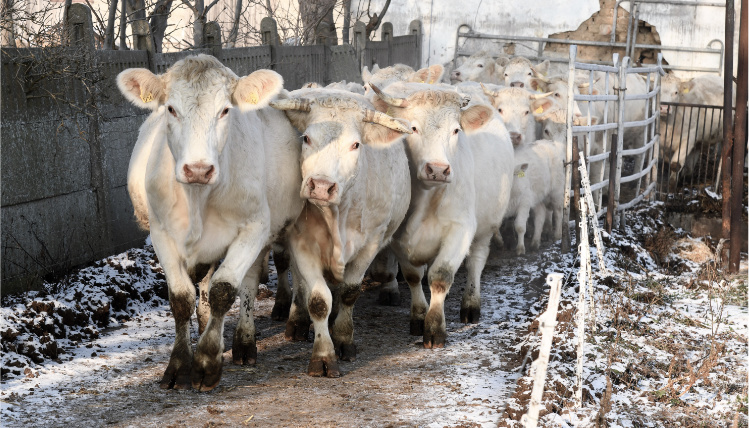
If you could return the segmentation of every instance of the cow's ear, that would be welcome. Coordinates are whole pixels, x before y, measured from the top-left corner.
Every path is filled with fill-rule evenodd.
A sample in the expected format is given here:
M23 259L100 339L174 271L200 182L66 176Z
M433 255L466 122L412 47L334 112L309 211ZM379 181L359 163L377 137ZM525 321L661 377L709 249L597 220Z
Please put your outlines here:
M412 76L409 79L410 82L425 83L430 83L430 70L429 68L423 68L414 72Z
M534 116L537 121L542 121L552 110L554 106L554 101L550 98L546 97L544 98L536 99L531 101L531 106Z
M530 81L530 86L534 91L541 92L546 92L547 88L547 84L543 80L539 78L533 77Z
M400 140L406 134L402 132L380 124L375 123L365 122L362 137L364 143L374 147L386 147ZM400 122L406 129L410 129L410 124L407 120L394 118L394 120Z
M687 94L694 89L695 84L693 80L688 80L690 81L683 82L679 84L679 92L682 94Z
M372 99L372 102L376 110L390 115L393 116L392 114L388 113L392 109L397 108L391 106L384 101L378 96L380 95L375 94Z
M256 110L266 107L271 100L283 89L283 79L281 75L271 70L262 69L254 72L247 76L243 77L237 81L232 97L232 101L236 105L243 111Z
M475 105L466 109L461 112L460 123L463 130L466 134L470 134L479 130L491 120L494 112L492 108L484 105Z
M122 71L117 77L117 85L124 97L136 106L147 109L155 110L166 101L166 92L164 83L160 76L154 75L151 71L141 68L133 68Z
M440 64L436 64L429 67L429 71L430 71L428 83L432 84L439 83L442 79L444 74L445 68Z
M367 66L364 66L362 70L362 81L367 84L372 77L372 72L371 74Z
M543 76L547 74L548 74L550 63L549 59L544 61L532 67L533 70L536 75L540 75Z

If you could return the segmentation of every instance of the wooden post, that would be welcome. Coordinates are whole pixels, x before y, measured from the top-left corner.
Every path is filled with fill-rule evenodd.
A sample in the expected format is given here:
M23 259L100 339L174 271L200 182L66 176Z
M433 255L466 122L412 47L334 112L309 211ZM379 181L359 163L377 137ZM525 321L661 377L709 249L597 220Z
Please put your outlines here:
M581 225L580 198L580 173L578 168L579 162L579 152L578 137L574 136L572 140L572 165L571 163L572 173L573 201L572 206L574 210L576 238L576 246L579 246L580 242L580 238L582 235L580 227Z
M734 0L726 0L725 34L724 73L724 98L722 164L723 173L722 182L722 199L723 203L722 208L722 226L723 238L730 239L730 224L731 176L733 141L733 128L732 97L733 85L732 81L733 73L733 56L735 17L734 4Z
M618 152L618 146L616 142L618 138L616 133L611 135L611 148L609 158L609 181L608 188L609 186L608 194L606 220L605 226L607 233L611 234L614 223L614 217L616 208L614 196L616 167Z
M741 0L738 63L737 73L736 114L734 125L734 138L733 151L731 203L730 226L729 272L734 273L739 272L741 244L742 239L741 228L743 207L742 202L745 191L743 186L744 180L744 172L745 150L747 143L747 131L746 127L747 113L747 90L748 66L747 61L749 61L747 32L749 23L747 21L747 0Z

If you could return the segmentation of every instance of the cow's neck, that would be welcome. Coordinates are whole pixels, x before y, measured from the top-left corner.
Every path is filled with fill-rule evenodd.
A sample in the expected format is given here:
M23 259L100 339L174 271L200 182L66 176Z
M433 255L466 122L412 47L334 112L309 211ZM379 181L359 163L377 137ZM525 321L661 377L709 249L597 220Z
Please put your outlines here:
M212 186L196 186L183 184L182 186L185 193L189 220L188 225L188 232L186 236L185 246L189 248L197 243L200 239L202 235L207 201L212 189Z

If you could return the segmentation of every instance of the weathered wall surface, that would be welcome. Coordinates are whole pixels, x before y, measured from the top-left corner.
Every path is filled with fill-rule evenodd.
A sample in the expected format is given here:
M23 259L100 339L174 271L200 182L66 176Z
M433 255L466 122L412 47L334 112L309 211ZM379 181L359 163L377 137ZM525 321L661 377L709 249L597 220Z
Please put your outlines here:
M424 64L447 63L453 59L457 28L466 23L476 32L500 35L550 37L603 41L609 42L613 26L613 12L617 0L588 0L571 2L554 0L519 1L513 0L480 0L446 1L392 0L385 19L394 23L396 33L405 29L410 19L421 19L424 27L424 42L422 52ZM724 40L725 7L651 4L641 4L639 17L642 23L637 42L687 47L706 48L712 39ZM664 57L667 63L674 65L698 67L707 62L713 65L719 63L715 54L665 52ZM622 1L618 10L616 30L618 42L625 42L630 3ZM586 58L610 60L612 49L583 48L578 52ZM502 50L500 43L478 42L469 39L463 47L470 52L485 49ZM738 37L738 15L741 3L736 0L735 59L737 65ZM536 47L528 42L527 46L517 46L516 54L523 54ZM645 54L645 63L651 56L655 58L655 52L637 50L635 57ZM372 10L379 10L386 0L372 0ZM569 52L569 45L556 45L551 51ZM681 77L691 77L693 72L675 71Z

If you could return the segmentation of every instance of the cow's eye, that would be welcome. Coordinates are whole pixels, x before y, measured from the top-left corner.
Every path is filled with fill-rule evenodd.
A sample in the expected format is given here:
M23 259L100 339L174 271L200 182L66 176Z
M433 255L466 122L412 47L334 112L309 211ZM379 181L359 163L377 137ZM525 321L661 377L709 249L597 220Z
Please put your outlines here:
M229 107L227 107L221 112L220 117L221 118L225 117L228 113L229 111Z
M532 73L530 72L529 71L528 76L532 76Z
M479 64L477 65L479 68L483 68L485 66L483 64Z
M416 127L414 127L416 126L412 127L413 134L414 133L418 134L418 131Z
M509 77L509 76L506 72L504 75L505 77Z
M498 111L501 115L503 112L504 111L500 108L499 107Z
M310 144L310 140L308 136L307 135L303 135L302 138L304 143L306 144Z
M456 128L453 132L454 135L457 135L459 133L460 129L461 128Z
M557 92L555 92L554 95L555 97L560 98L561 98L561 95Z
M352 152L353 150L357 150L360 146L360 143L358 142L356 142L352 144L351 148Z
M169 105L167 109L169 113L173 115L175 118L177 117L175 109L170 105Z
M523 114L526 115L527 115L531 112L529 111L527 111Z

